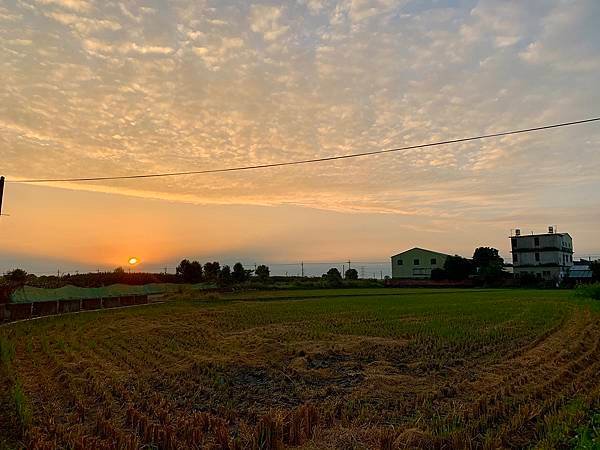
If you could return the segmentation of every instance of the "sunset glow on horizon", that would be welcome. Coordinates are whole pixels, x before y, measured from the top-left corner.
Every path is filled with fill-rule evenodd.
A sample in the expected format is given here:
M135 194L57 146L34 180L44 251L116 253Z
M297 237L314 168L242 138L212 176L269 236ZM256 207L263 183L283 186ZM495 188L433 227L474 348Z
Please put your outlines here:
M600 3L595 0L511 2L480 0L393 1L387 0L194 1L104 2L92 0L9 0L0 4L0 155L6 180L121 175L199 170L282 162L378 150L599 116ZM542 231L550 224L572 234L576 256L600 255L597 227L600 217L600 127L597 123L545 132L319 164L172 178L69 183L7 184L3 211L10 216L0 218L0 272L19 266L32 271L115 269L125 262L145 268L171 267L182 259L288 263L299 261L386 261L391 255L414 245L469 257L477 245L495 246L508 258L510 229Z

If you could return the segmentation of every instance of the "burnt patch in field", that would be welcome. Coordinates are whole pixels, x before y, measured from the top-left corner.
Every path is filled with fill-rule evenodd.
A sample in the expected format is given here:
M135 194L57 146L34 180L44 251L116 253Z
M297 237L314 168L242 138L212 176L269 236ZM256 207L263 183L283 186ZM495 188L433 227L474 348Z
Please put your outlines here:
M276 407L292 407L300 404L301 400L298 394L298 381L293 380L291 377L282 372L260 368L242 366L234 368L227 374L228 386L229 390L228 394L229 398L243 405L248 405L248 407L255 407L260 405L260 409L266 409Z
M337 388L348 388L358 385L363 379L364 361L361 361L356 355L331 350L323 352L319 352L308 354L302 357L298 357L291 361L290 366L297 378L305 380L307 384L316 387L327 385L332 385Z
M306 358L307 362L306 366L310 369L327 369L340 367L348 364L348 362L353 360L353 357L351 355L338 353L334 352L330 352L326 353L323 353L311 355Z

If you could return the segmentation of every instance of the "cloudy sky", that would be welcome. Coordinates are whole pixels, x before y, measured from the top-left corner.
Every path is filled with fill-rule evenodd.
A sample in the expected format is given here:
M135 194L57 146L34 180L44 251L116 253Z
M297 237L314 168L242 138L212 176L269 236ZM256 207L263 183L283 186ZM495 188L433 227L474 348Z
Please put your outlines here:
M56 177L98 176L208 169L311 158L414 144L600 116L600 2L594 0L493 1L489 0L289 0L285 2L234 0L115 1L97 0L0 0L0 169L9 180ZM347 260L382 261L412 245L469 256L476 245L494 245L508 257L508 236L512 228L541 231L551 224L572 234L577 255L600 254L600 125L592 124L547 132L328 163L248 172L161 179L62 185L8 184L0 230L0 271L18 264L37 272L60 268L115 267L136 254L150 266L168 265L182 257L269 262Z

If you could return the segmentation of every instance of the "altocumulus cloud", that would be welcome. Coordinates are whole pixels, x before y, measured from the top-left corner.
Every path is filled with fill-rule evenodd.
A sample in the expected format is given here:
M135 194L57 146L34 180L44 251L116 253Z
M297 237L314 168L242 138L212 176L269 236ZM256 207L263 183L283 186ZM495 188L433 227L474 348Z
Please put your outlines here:
M596 76L600 59L600 4L594 0L510 2L483 0L465 3L376 0L303 0L283 2L211 1L178 1L152 5L76 0L20 0L0 7L1 76L0 139L4 169L10 177L61 177L189 170L275 162L420 143L595 115L600 99ZM477 220L511 220L516 211L553 208L564 212L570 200L545 194L559 183L573 194L599 189L598 126L553 132L320 165L168 180L70 186L130 195L214 204L300 205L339 211L394 213L448 220L466 215Z

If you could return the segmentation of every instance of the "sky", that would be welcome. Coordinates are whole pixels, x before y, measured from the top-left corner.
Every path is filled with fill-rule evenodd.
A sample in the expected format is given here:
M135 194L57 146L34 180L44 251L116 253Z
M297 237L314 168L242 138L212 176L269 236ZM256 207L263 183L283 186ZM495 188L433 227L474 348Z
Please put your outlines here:
M12 181L41 178L81 177L196 170L269 163L383 149L600 116L600 3L596 0L467 1L455 0L289 0L285 2L236 0L113 1L101 0L0 0L0 173ZM115 268L135 255L143 261L141 268L173 267L181 258L268 263L324 262L309 269L318 272L330 262L355 261L383 263L373 267L389 272L389 256L416 246L469 257L479 245L495 246L508 259L511 229L542 232L551 224L573 235L576 256L600 255L600 125L596 123L544 132L318 164L231 173L141 180L63 184L7 184L0 226L0 272L19 266L35 273Z

